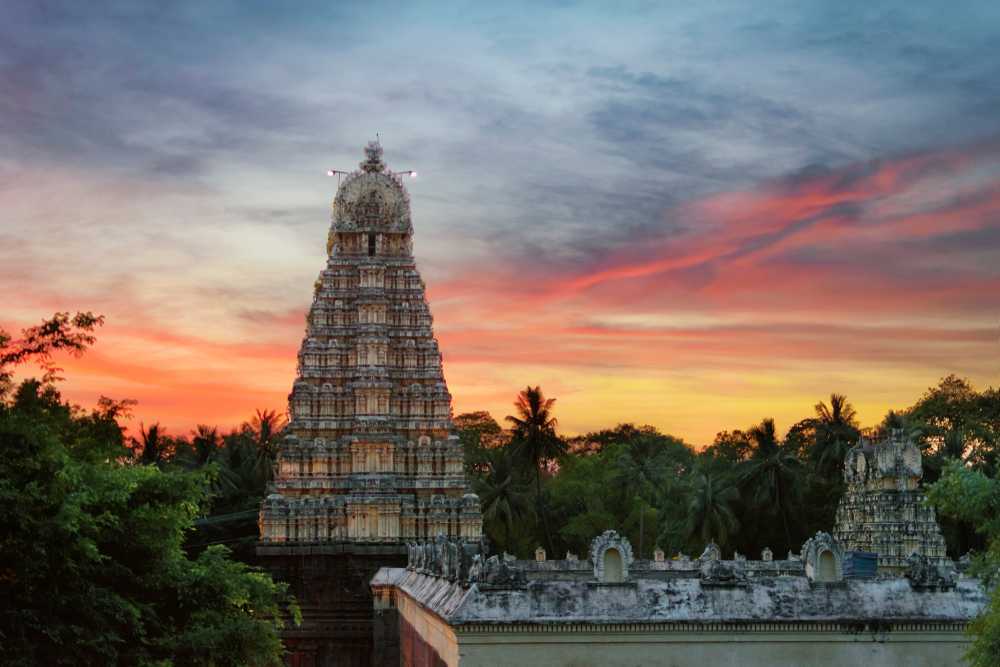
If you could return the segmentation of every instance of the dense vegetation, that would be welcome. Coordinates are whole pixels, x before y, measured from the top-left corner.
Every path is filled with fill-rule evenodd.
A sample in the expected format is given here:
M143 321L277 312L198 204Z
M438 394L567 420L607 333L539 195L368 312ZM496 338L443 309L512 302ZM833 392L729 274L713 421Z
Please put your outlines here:
M0 642L0 651L11 664L275 664L283 651L277 634L284 618L298 616L285 588L252 567L258 507L270 478L285 418L274 411L259 411L244 424L227 432L202 424L187 435L168 434L159 424L141 425L131 438L120 424L134 403L104 399L90 412L64 402L57 389L53 352L83 352L102 320L89 314L58 315L15 340L0 330ZM695 556L712 540L724 550L756 557L765 546L780 554L795 550L817 530L831 530L842 489L841 470L845 454L863 432L849 399L835 393L783 433L770 417L741 430L719 432L711 445L700 450L652 427L628 424L572 438L559 435L555 401L535 386L520 391L504 427L486 412L465 413L454 419L465 448L469 483L481 498L485 531L495 547L528 558L539 544L554 558L570 550L584 557L592 537L611 527L628 536L638 557L651 558L654 548ZM953 558L975 549L977 570L991 582L1000 570L1000 389L977 390L961 378L949 375L911 406L864 430L904 429L923 449L925 476ZM994 599L992 611L977 622L976 664L994 664L1000 653L1000 600ZM43 378L12 385L12 367L32 360L40 365Z
M58 374L50 353L60 350L79 352L94 341L92 331L102 320L87 314L59 315L15 340L0 330L0 650L4 664L280 665L283 651L278 632L287 613L297 620L297 611L284 586L232 557L227 547L216 544L200 550L187 548L195 520L218 507L227 510L256 503L257 484L249 492L228 461L220 467L209 462L218 457L235 457L243 444L206 450L204 441L186 449L168 441L153 427L142 430L141 440L128 440L119 422L131 404L104 399L91 412L66 404L53 383ZM43 378L12 386L12 367L33 360L42 364Z
M845 455L862 434L892 428L904 428L924 451L925 484L937 481L952 462L960 462L962 469L994 477L1000 452L1000 390L978 391L963 379L949 375L907 409L889 413L880 424L862 430L850 401L838 393L815 405L814 413L791 425L783 435L770 417L742 430L719 432L711 445L698 451L679 439L647 426L626 425L566 439L558 436L554 400L545 397L539 387L528 387L519 394L507 431L484 411L459 415L455 420L466 449L466 462L472 484L483 502L485 531L497 547L527 558L539 544L558 557L568 550L584 556L590 540L603 529L614 528L626 534L639 554L648 559L657 545L670 554L682 552L695 556L712 540L724 550L756 557L765 546L780 554L795 551L817 530L831 530L842 489L841 471ZM970 517L948 510L941 519L951 555L957 557L985 543Z

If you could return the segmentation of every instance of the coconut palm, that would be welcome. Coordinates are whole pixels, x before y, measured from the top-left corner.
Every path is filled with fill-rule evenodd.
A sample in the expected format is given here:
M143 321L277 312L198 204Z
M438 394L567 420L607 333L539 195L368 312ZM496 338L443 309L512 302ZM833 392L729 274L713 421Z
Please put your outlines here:
M751 495L755 507L764 515L776 515L780 516L787 544L791 545L791 536L789 526L789 518L793 512L800 490L798 486L801 463L790 450L782 447L777 437L774 420L769 418L749 430L747 434L754 446L750 459L743 464L741 480L744 489Z
M848 450L854 445L860 434L856 417L856 411L844 395L833 393L830 397L830 406L821 401L814 406L816 416L813 422L815 437L815 443L812 454L818 468L827 476L838 476Z
M216 427L210 427L206 425L198 425L192 433L192 447L196 465L201 466L205 465L216 453L220 445L220 436Z
M283 430L287 424L287 419L276 411L256 409L253 417L242 425L241 430L253 443L255 454L255 464L258 468L257 473L266 483L272 480L274 463Z
M549 462L556 459L566 452L566 445L556 434L557 419L552 414L555 399L546 399L539 386L533 387L528 386L519 393L514 405L517 412L516 416L509 415L504 419L512 425L512 446L515 457L530 464L534 471L536 483L536 498L550 553L555 553L544 505L541 483L542 468Z
M687 530L689 537L697 539L705 543L712 541L724 546L740 525L731 506L738 500L739 494L733 486L705 472L698 472L694 477L691 496L688 505L688 521Z
M665 439L636 431L630 439L624 443L620 454L615 457L613 463L614 467L613 478L617 487L623 495L624 506L636 504L639 518L639 533L638 558L644 554L645 518L659 489L663 484L667 467Z
M505 447L496 449L484 450L485 466L485 474L477 478L475 488L480 497L484 524L493 528L492 532L495 540L500 528L504 538L502 543L497 539L498 548L506 549L516 522L528 514L527 495L517 479L517 470L510 450Z
M147 428L140 422L140 438L130 437L130 448L136 461L141 464L148 465L160 465L165 461L168 455L169 444L164 434L164 430L157 421Z

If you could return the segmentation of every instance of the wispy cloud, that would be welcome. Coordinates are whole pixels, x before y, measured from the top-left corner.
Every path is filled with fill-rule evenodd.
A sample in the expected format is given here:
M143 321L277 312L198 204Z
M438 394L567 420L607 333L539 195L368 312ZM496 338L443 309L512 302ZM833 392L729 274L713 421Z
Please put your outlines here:
M231 423L256 407L284 405L314 278L321 268L334 181L321 176L327 167L351 168L364 141L380 130L390 163L422 174L411 184L418 260L426 280L457 409L505 410L519 385L539 382L560 398L561 423L575 431L623 420L649 421L697 441L768 414L789 420L806 412L823 391L848 391L867 420L910 400L941 374L962 371L980 382L996 381L1000 316L1000 49L995 38L996 2L934 8L894 3L756 7L750 15L743 3L648 5L613 10L577 4L374 6L307 4L295 11L205 3L133 4L92 9L75 3L14 3L0 23L0 320L13 329L57 309L94 308L110 320L94 353L70 365L70 395L89 402L100 392L140 398L140 417L182 429L196 422Z

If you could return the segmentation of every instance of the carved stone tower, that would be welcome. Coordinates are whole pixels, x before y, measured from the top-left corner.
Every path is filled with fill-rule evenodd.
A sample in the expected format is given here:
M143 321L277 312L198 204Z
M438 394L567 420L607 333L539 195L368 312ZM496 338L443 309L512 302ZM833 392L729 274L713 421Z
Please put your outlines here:
M412 228L409 198L401 178L386 168L379 143L370 142L360 169L347 176L337 191L327 245L328 261L317 283L298 360L298 373L289 398L290 423L278 455L274 488L261 507L259 557L279 577L290 582L303 610L304 624L285 635L294 665L368 665L372 657L370 581L379 566L405 563L406 541L425 540L439 535L476 542L482 533L479 497L466 491L462 448L451 421L451 398L443 377L441 355L431 328L432 319L412 254Z
M847 488L837 510L834 536L844 549L878 553L878 569L882 572L903 572L907 566L907 558L914 553L928 557L933 563L942 562L946 555L945 542L936 521L934 509L925 505L925 497L919 485L922 474L922 458L919 449L898 431L892 431L887 439L875 444L863 439L845 456L844 473Z

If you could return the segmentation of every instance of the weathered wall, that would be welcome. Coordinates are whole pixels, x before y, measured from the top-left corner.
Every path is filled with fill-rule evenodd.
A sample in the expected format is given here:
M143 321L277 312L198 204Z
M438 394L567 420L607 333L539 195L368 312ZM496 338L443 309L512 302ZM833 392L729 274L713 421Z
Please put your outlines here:
M575 667L635 667L641 665L659 665L673 667L816 667L854 665L867 667L941 667L961 664L967 641L961 632L890 632L876 637L872 633L810 632L674 633L669 635L632 633L499 633L459 636L460 667L525 667L532 665Z
M401 666L437 667L441 666L456 667L459 663L458 646L455 635L451 628L438 617L422 608L418 603L408 596L400 595L396 599L400 625L400 646Z

